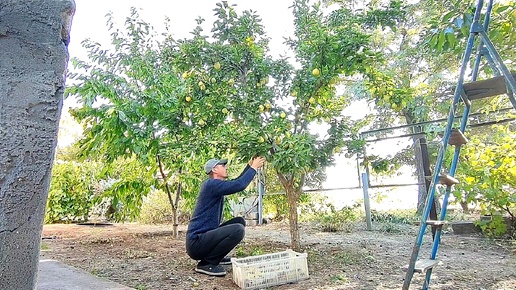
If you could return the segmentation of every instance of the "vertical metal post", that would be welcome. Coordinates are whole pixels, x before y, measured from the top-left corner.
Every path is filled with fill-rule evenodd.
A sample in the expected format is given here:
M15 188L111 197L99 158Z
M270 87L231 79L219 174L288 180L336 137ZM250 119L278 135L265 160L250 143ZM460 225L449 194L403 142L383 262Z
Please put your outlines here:
M368 190L369 184L368 177L367 173L362 173L362 179L364 198L364 202L365 212L366 216L367 230L371 231L372 229L371 212L370 208L370 204Z
M357 175L358 179L359 187L362 187L361 177L360 174L361 176L360 167L360 163L358 154L357 153L356 163Z
M264 185L264 177L262 169L258 169L257 173L258 181L258 225L262 225L263 221L263 197L265 192Z
M359 186L360 187L362 187L363 186L361 178L360 161L360 157L362 157L363 163L364 167L365 165L366 170L368 170L367 157L366 151L367 143L368 142L366 142L363 148L362 156L360 156L360 153L357 153L356 163L357 165L356 170L357 168L357 175ZM363 133L360 133L360 139L365 140Z

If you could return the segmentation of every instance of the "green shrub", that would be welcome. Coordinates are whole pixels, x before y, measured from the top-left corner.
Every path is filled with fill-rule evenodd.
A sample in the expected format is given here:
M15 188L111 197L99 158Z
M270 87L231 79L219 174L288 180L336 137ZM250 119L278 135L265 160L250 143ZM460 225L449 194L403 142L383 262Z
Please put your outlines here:
M399 224L410 224L415 220L419 220L419 218L416 214L415 211L407 210L384 211L380 211L372 210L371 213L371 220L374 222L386 223Z
M333 232L340 231L351 232L354 226L354 223L360 216L357 209L361 204L356 204L352 206L345 206L340 209L337 209L327 196L320 194L310 194L308 198L301 203L300 202L299 209L301 213L298 219L303 222L312 222L323 231L328 232Z
M265 195L263 200L264 204L264 216L268 216L272 218L272 219L276 221L280 221L288 217L288 204L287 199L285 194L273 194L269 195Z
M516 238L516 218L506 217L505 216L498 214L491 216L487 218L481 218L480 222L475 223L482 229L482 231L486 236L500 238Z
M96 219L118 221L134 220L138 216L143 198L150 190L153 183L152 171L146 169L134 158L118 159L112 164L106 164L98 161L88 160L82 162L57 160L53 166L51 183L47 202L45 223L70 222L83 222L91 218Z
M166 193L160 190L154 191L144 198L140 214L138 218L138 222L145 224L156 224L171 223L173 222L172 209Z
M403 232L404 230L399 223L385 222L384 222L379 225L378 226L378 230L385 233L389 233L394 234Z
M468 204L472 204L479 207L481 214L494 216L499 215L516 216L516 138L516 134L510 126L493 125L490 129L489 135L482 132L476 135L468 136L469 144L462 149L457 171L457 178L462 181L455 186L453 193L457 201ZM489 223L479 223L482 228L492 236L513 236L515 228L511 226L507 227L506 223L496 219Z
M80 163L68 161L67 162L57 163L53 166L51 183L47 202L45 220L46 223L68 222L82 222L88 219L90 211L94 204L95 189L93 185L98 167L95 163Z
M358 218L357 207L360 205L350 206L352 207L346 206L338 210L337 211L333 205L329 205L327 211L321 212L315 216L315 221L318 226L322 231L327 232L335 232L339 231L350 232L353 230L354 223Z

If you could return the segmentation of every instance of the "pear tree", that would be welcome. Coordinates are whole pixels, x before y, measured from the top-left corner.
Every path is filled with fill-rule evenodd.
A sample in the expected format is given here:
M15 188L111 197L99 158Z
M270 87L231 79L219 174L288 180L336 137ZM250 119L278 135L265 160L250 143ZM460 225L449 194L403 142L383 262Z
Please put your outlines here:
M236 7L223 2L218 4L215 10L216 19L210 34L203 30L203 19L199 19L192 38L177 40L170 38L163 50L174 67L178 68L188 81L187 91L192 92L192 99L205 106L194 114L214 126L213 130L206 133L213 147L230 152L241 162L258 155L265 156L276 174L285 192L289 206L289 217L292 248L300 249L297 206L306 183L326 167L333 164L335 155L343 151L356 135L363 122L352 122L348 116L343 115L343 109L350 104L350 96L342 94L339 89L341 77L364 74L382 57L371 49L370 36L360 31L360 19L344 8L327 14L319 2L311 6L306 0L297 0L292 6L295 32L285 43L294 57L273 57L269 49L269 40L259 17L255 12L249 11L238 12Z

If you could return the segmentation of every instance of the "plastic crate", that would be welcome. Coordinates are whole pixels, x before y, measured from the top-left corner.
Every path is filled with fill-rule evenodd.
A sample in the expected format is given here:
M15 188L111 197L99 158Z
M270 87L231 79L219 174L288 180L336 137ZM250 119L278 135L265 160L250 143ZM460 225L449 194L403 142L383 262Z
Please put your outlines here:
M232 262L233 282L243 289L260 289L272 286L296 282L309 278L307 263L307 253L298 253L289 249L285 251L281 252L243 258L232 258Z

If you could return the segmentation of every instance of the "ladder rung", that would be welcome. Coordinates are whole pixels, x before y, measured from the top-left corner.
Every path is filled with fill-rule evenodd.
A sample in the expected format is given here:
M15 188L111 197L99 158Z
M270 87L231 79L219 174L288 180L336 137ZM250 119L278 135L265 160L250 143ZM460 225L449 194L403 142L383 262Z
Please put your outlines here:
M448 222L447 221L435 220L427 220L426 223L428 225L434 226L441 227L444 225L448 224Z
M441 174L440 176L439 174L439 182L440 184L444 184L448 186L454 185L455 184L459 184L459 181L453 177L449 175L445 174Z
M461 131L457 129L454 129L451 133L448 143L449 144L453 146L461 146L467 143L468 143L468 141L467 139Z
M440 174L439 177L438 183L450 186L455 184L459 184L460 183L458 180L451 176L446 174ZM424 177L428 180L432 180L432 176L426 176Z
M439 263L438 260L426 259L422 259L417 261L416 262L414 272L421 273L425 273L428 269L432 268L438 264Z
M483 98L491 97L507 93L507 87L504 76L499 76L493 78L467 83L463 85L465 93L470 100L482 99ZM516 72L512 72L512 76L516 79Z
M432 268L438 264L439 262L438 260L426 259L421 259L416 261L414 269L414 272L421 273L425 273L428 269ZM406 272L408 269L408 265L405 265L405 267L403 268Z

